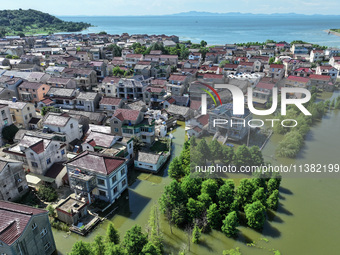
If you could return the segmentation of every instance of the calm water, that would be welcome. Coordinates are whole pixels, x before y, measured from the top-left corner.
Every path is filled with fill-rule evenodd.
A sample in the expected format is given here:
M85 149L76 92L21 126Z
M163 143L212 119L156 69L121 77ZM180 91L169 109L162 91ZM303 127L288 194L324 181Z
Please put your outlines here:
M228 249L239 246L243 254L252 255L274 254L267 249L275 249L280 251L282 255L301 254L317 255L324 254L337 254L340 249L340 244L338 240L340 225L340 219L338 215L340 204L338 197L340 190L339 179L335 178L285 178L282 183L280 205L277 212L271 215L262 232L258 232L246 227L240 227L240 232L237 239L226 238L221 232L215 231L208 235L203 235L199 245L191 245L192 254L222 254L223 249ZM325 163L340 163L338 150L340 141L339 131L340 123L340 111L333 111L326 115L323 120L312 128L307 137L305 147L295 160L277 159L273 156L275 149L282 136L278 135L273 135L263 152L266 160L270 160L274 163L285 163L283 164L312 162ZM144 227L147 223L149 213L152 205L156 203L166 185L171 181L166 171L158 176L152 176L145 174L138 175L137 180L129 187L129 199L124 208L120 208L111 220L119 230L122 235L135 224L139 224ZM108 221L99 226L93 233L86 238L73 234L66 236L65 232L54 231L57 247L64 254L69 252L74 242L81 239L91 242L96 234L104 234ZM174 229L171 236L167 222L163 219L161 226L165 237L166 251L176 253L186 245L186 235L180 229ZM175 155L179 155L185 138L183 126L174 131L173 146L175 150ZM267 238L269 242L259 241L261 249L246 246L247 242L257 241L262 238Z
M323 31L332 28L340 28L340 16L260 16L262 15L254 16L245 15L243 16L210 16L196 17L174 16L144 16L138 17L134 16L128 17L91 17L87 16L83 17L78 16L74 17L59 17L64 20L69 21L81 21L90 23L96 26L82 32L85 33L105 31L111 34L120 34L126 32L130 34L158 34L175 35L179 36L181 40L191 40L196 43L205 40L210 44L216 44L235 43L253 41L257 41L262 42L268 39L272 39L278 41L284 40L288 42L295 40L302 40L327 46L333 46L340 47L340 37L333 35L329 35Z

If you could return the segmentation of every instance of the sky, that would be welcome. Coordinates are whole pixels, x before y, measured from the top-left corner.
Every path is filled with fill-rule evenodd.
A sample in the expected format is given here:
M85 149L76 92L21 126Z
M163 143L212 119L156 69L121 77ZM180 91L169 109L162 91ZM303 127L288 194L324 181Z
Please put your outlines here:
M263 0L173 0L169 1L161 0L59 0L55 1L47 0L18 0L6 1L2 0L1 9L35 9L55 15L60 16L76 15L97 16L149 15L161 15L192 11L200 11L224 13L230 12L253 13L257 14L286 13L312 14L339 15L340 4L340 0L327 0L323 1L317 0L287 0L283 1Z

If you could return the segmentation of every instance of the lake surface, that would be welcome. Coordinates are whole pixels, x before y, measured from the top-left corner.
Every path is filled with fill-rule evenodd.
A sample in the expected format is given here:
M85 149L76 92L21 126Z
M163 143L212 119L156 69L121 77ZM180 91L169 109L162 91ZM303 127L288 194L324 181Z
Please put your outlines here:
M243 254L259 255L268 254L273 254L269 249L279 250L282 255L301 254L315 255L326 254L337 254L340 249L339 235L340 221L338 214L340 210L340 200L338 199L340 191L339 178L304 178L284 178L280 190L280 205L277 212L270 214L263 230L259 232L246 227L239 227L240 232L237 239L226 238L222 232L214 231L209 234L204 234L199 245L191 244L191 254L222 254L223 250L235 247L240 247ZM282 136L274 134L263 151L265 158L273 163L282 164L314 162L321 163L340 163L339 157L340 131L340 111L332 111L327 114L321 122L312 127L307 136L306 144L296 159L282 159L274 157L274 152ZM157 202L164 188L171 180L167 175L167 170L158 175L136 174L136 181L130 185L128 193L129 199L124 206L117 210L111 220L119 230L122 235L136 223L145 228L151 207ZM96 234L105 234L108 220L96 228L94 232L85 238L72 234L68 237L65 232L53 230L58 249L63 254L69 252L74 242L78 240L92 241ZM165 238L165 246L167 254L171 252L175 254L186 245L186 236L184 232L174 227L172 236L167 222L163 219L161 223L161 227ZM174 155L179 155L185 139L184 127L181 126L173 131L174 137L173 141ZM245 244L256 240L261 248L249 247ZM269 242L258 241L263 238L267 238ZM333 97L340 94L336 92Z
M59 18L68 21L81 21L90 23L95 26L83 31L85 33L105 31L111 34L120 34L124 33L135 34L157 34L176 35L180 37L180 40L190 40L194 42L198 42L204 40L211 44L239 43L243 42L256 41L263 42L268 39L272 39L276 41L285 41L290 42L294 40L303 40L312 43L328 46L333 46L340 47L340 37L333 35L329 35L323 31L332 28L340 28L340 16L315 16L255 15L243 15L241 16L203 16L199 17L185 16L132 16L128 17L94 16L69 16L65 17L61 16Z

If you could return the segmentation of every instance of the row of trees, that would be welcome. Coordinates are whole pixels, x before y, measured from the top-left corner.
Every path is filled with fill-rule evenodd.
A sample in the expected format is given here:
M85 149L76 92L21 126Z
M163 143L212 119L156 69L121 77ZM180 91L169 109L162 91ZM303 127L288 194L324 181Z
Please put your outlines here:
M228 237L235 236L238 232L237 227L241 222L241 216L245 216L247 226L257 229L261 229L265 222L267 209L276 210L278 206L279 192L281 177L275 174L264 176L258 173L252 179L242 179L237 188L233 180L198 178L194 178L190 171L183 171L183 169L188 169L190 165L190 143L194 143L195 139L191 138L190 142L186 142L181 155L170 164L169 171L170 176L175 179L167 186L159 202L161 211L165 214L171 229L173 225L186 229L192 229L192 241L197 243L201 232L207 232L211 229L221 230ZM232 158L243 158L244 154L251 150L244 146L240 146ZM204 138L195 147L201 147L205 142ZM177 168L182 169L179 174L173 174ZM255 154L261 158L259 159L263 162L262 155ZM247 161L251 157L251 153L247 157Z
M297 155L304 144L304 138L310 129L311 126L318 121L320 121L328 109L340 109L340 97L332 101L328 100L316 103L317 93L317 87L312 87L311 92L312 96L310 101L304 105L312 115L308 116L304 115L296 106L289 106L286 116L279 116L279 120L274 125L274 132L280 134L284 134L284 138L282 140L279 144L277 150L277 155L283 157L288 157L293 158ZM294 127L290 128L284 127L280 124L283 119L294 119L299 123ZM287 121L286 125L294 125L293 121L289 124Z
M76 242L73 246L69 255L159 255L163 253L163 246L161 233L159 231L159 225L157 213L157 206L152 209L148 227L148 233L143 233L141 226L136 225L127 231L122 241L120 241L120 235L112 223L109 223L106 233L106 236L97 235L92 243L80 241Z

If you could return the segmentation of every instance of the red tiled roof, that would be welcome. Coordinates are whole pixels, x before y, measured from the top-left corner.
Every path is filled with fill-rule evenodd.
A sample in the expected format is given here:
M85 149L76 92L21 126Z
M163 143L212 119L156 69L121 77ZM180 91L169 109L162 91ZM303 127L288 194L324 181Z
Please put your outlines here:
M330 70L334 68L335 69L333 66L327 66L329 65L325 66L320 66L319 68L322 70Z
M19 88L36 89L38 89L43 85L42 83L30 82L25 81L19 85Z
M313 70L309 68L304 68L303 67L293 70L296 72L300 72L313 73L314 71Z
M170 82L171 80L178 81L183 81L188 77L184 75L174 75L174 74L169 77Z
M310 75L310 79L317 80L329 81L331 78L330 76L326 75L320 75L312 74L314 75Z
M203 79L222 79L223 77L223 75L221 74L211 74L207 73L203 75Z
M270 68L274 68L283 69L284 67L284 65L282 64L272 64L271 63Z
M163 91L165 89L162 87L152 87L152 86L148 88L147 91L155 93L159 93Z
M99 104L108 105L119 105L122 100L123 99L112 97L103 97L100 102Z
M114 114L113 117L115 117L122 121L127 120L137 120L138 117L140 113L141 112L137 110L123 109L117 109Z
M237 69L238 65L236 64L226 64L225 63L224 68L228 68Z
M293 81L305 83L306 83L310 80L308 78L296 76L290 76L286 79Z
M274 88L275 84L271 83L267 83L259 82L256 86L256 88L262 89L266 89L271 90Z
M190 100L190 108L194 110L198 110L201 106L201 101L194 100Z
M177 101L173 98L171 97L165 100L167 101L171 104L175 103Z
M200 127L196 126L192 129L198 133L200 133L202 130Z
M54 101L48 98L45 99L41 101L41 102L45 104L45 105L49 105L53 103L54 103Z
M276 44L276 47L284 47L286 45L282 43L283 44Z
M29 147L32 149L32 150L38 154L42 153L43 151L44 153L44 141L42 140L40 141L35 144Z
M252 62L240 62L239 65L244 66L252 66L255 64Z
M201 116L197 118L197 121L204 126L207 124L208 124L209 120L209 114L205 114L207 115L201 115Z
M160 55L160 58L166 58L173 59L177 59L178 57L178 55Z
M125 159L101 154L88 151L85 151L74 158L67 163L68 164L75 167L83 169L85 169L107 175L111 174L111 173L123 164L125 163Z
M126 54L126 58L142 58L143 55L141 54Z
M32 216L44 213L47 213L47 211L40 209L34 208L27 206L5 201L0 201L0 240L5 243L9 245L13 243L21 236L25 229L27 225L30 221ZM27 228L29 232L32 228Z

